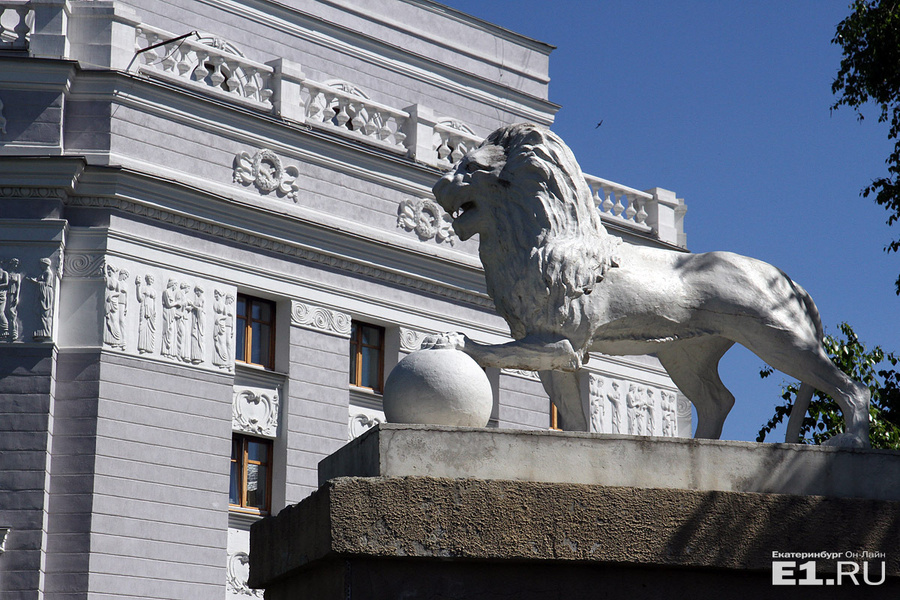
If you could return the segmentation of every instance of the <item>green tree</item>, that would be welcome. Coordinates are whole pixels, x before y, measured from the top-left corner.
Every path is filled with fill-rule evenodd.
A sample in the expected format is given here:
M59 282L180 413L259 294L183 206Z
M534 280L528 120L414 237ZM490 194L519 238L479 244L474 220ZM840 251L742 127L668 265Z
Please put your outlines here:
M845 373L868 387L871 393L870 416L870 441L873 448L900 449L900 372L896 368L900 359L892 354L886 354L878 345L870 351L860 342L850 325L842 323L838 326L844 337L825 336L824 345L832 361ZM838 405L826 394L816 391L801 430L803 443L818 444L843 431L843 419ZM783 388L783 404L776 407L775 414L760 430L756 441L762 442L770 432L790 414L800 385L792 384ZM774 372L766 366L759 374L764 378Z
M839 24L832 42L842 47L843 54L839 71L832 85L832 91L839 96L832 109L847 106L853 109L862 121L861 107L871 101L880 107L879 122L890 122L888 138L895 141L894 149L886 160L889 174L874 181L861 191L864 198L874 193L875 202L889 211L888 226L900 219L900 0L854 0L850 6L853 12ZM887 247L888 252L900 251L900 239L891 242ZM900 277L896 283L896 291L900 296Z

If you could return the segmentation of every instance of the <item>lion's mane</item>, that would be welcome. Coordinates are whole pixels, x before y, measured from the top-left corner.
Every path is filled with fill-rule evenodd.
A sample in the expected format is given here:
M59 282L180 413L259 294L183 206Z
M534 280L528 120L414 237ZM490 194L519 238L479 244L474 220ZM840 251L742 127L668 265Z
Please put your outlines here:
M620 241L606 232L581 170L570 149L554 134L541 126L521 124L498 129L483 144L502 147L506 162L499 176L501 188L505 190L504 203L494 209L506 211L503 219L497 219L498 237L507 251L497 248L485 249L494 256L482 256L488 279L488 290L517 339L534 329L535 319L539 320L543 330L582 325L581 305L576 299L591 292L611 268L618 266L617 252ZM510 288L509 273L491 274L490 262L504 270L510 270L518 280Z

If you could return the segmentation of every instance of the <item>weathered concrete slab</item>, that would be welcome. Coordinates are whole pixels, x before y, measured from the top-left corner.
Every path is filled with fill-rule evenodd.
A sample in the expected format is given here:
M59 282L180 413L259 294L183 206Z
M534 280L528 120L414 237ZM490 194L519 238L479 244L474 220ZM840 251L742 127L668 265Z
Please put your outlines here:
M900 554L895 551L900 534L900 502L807 496L614 487L578 484L427 477L335 478L302 502L252 526L250 586L266 588L266 599L314 597L324 600L439 597L446 598L513 596L523 599L555 597L601 597L586 592L617 592L605 597L715 599L726 597L796 598L796 587L772 587L773 552L834 553L859 552L856 558L817 559L815 569L835 576L837 559L868 563L868 581L876 585L845 586L841 592L865 589L869 597L895 597L900 591ZM575 595L547 594L545 576ZM824 587L817 587L815 597L829 597ZM797 570L795 580L806 575Z
M319 485L335 477L393 477L420 476L532 481L646 488L809 495L900 501L900 452L850 449L792 444L762 444L741 442L542 431L531 431L382 424L361 436L319 463Z

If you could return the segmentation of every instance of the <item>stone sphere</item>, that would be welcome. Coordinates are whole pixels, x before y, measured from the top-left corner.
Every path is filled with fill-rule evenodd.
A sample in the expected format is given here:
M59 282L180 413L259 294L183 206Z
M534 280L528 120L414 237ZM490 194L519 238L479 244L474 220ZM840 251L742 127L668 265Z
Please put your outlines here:
M385 384L383 394L383 407L386 420L390 423L424 424L454 426L485 427L490 419L493 403L493 392L489 381L484 371L473 359L463 352L453 349L427 349L414 352L403 358L391 372Z

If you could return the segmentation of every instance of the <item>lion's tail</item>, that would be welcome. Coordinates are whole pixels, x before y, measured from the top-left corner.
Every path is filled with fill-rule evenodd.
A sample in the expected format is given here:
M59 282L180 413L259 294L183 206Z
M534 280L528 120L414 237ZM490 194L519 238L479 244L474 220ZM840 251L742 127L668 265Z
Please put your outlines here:
M802 382L790 413L785 439L786 443L800 443L800 433L803 422L811 402L812 397L815 389L812 385Z

